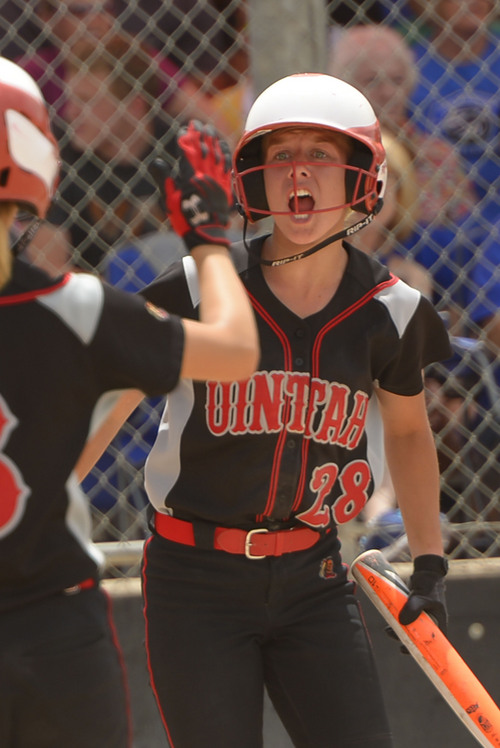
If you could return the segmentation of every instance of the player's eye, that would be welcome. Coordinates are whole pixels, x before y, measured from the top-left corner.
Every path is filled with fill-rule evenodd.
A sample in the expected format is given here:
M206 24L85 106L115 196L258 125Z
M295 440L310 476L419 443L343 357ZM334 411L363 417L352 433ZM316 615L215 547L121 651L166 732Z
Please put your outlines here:
M283 162L284 161L288 161L291 157L289 152L284 150L280 151L278 151L272 156L272 160L277 161Z

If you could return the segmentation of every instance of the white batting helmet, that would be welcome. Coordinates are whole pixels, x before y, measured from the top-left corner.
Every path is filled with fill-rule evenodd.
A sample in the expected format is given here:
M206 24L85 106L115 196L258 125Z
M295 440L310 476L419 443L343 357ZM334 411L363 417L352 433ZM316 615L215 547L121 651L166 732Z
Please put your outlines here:
M47 108L40 89L31 76L18 65L0 56L0 202L16 202L40 218L44 218L54 194L59 171L59 150L55 139L51 131Z
M353 142L353 151L345 167L346 204L354 210L366 214L375 214L381 209L387 176L384 149L381 140L379 124L370 103L357 89L343 81L327 74L303 73L288 76L272 84L256 99L248 115L244 132L234 152L233 161L236 194L243 213L252 222L271 214L264 189L263 170L267 167L263 164L262 137L275 130L293 127L307 127L322 128L348 136Z

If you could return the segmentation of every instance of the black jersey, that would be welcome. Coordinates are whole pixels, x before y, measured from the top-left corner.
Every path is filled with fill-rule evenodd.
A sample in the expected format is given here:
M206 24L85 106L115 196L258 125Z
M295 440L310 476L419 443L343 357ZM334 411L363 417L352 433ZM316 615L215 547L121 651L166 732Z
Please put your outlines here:
M88 508L72 471L105 402L115 391L125 388L138 388L151 395L165 393L176 384L180 371L184 336L181 320L157 309L140 298L103 285L97 277L85 274L70 274L55 280L20 260L15 260L12 280L0 295L0 610L73 585L98 574L98 558L90 541L90 519Z
M146 486L151 503L158 509L188 519L196 517L221 524L246 527L268 520L300 521L317 528L346 521L360 512L382 475L383 461L381 424L374 395L375 385L402 396L412 396L422 391L422 367L450 355L448 335L438 313L420 293L393 276L379 262L346 244L348 264L339 288L328 304L320 311L302 320L275 298L264 279L259 263L249 260L244 250L234 248L235 260L255 310L260 335L261 357L258 370L249 380L230 383L181 381L168 397L158 437L146 463ZM196 300L191 279L185 274L186 263L177 265L143 292L148 299L184 316L193 316ZM258 253L262 238L254 240L253 252Z

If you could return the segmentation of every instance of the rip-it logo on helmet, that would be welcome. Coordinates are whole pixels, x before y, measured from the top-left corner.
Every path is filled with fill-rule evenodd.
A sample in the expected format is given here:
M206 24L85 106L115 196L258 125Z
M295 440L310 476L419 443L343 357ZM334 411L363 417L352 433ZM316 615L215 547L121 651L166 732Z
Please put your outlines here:
M263 136L280 129L310 127L348 136L352 147L348 163L331 165L345 170L346 203L339 205L333 205L326 208L315 208L313 203L308 209L301 209L299 213L312 214L349 208L355 213L362 213L363 217L311 248L290 257L274 261L259 259L263 264L276 265L301 259L337 240L355 233L370 223L381 208L387 179L387 169L379 124L372 107L364 95L351 85L330 75L315 73L302 73L288 76L271 85L256 99L248 115L244 132L233 154L233 169L236 194L240 211L247 222L253 223L267 216L279 214L269 208L264 185L264 171L275 166L264 163ZM297 167L305 164L291 161L295 181Z

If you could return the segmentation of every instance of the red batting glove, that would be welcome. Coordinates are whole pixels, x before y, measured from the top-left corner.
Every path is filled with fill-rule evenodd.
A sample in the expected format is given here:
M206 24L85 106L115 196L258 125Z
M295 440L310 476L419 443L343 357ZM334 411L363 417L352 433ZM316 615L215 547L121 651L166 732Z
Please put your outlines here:
M172 171L164 160L156 159L153 165L153 172L165 199L167 215L174 230L184 241L189 250L202 244L230 245L226 233L233 201L231 171L231 159L229 147L217 134L212 126L203 124L192 119L187 127L181 128L176 141L177 154L175 167Z

